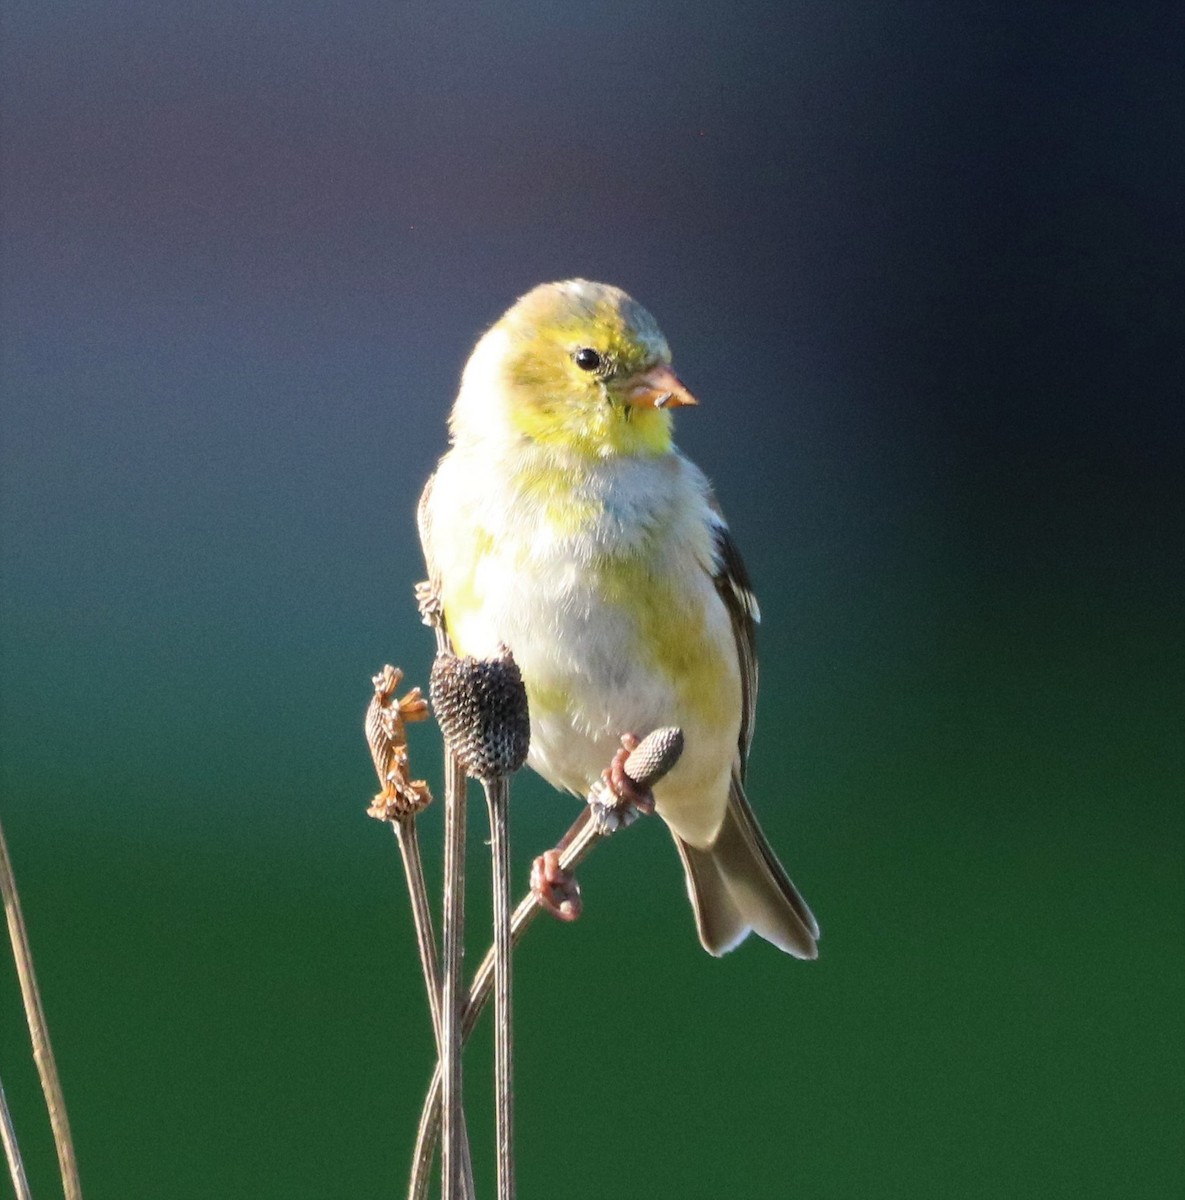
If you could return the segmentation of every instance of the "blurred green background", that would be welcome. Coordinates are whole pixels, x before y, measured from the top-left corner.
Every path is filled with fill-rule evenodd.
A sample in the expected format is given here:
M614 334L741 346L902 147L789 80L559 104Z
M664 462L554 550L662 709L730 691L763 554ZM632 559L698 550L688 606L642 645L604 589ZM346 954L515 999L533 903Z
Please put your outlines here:
M3 11L2 805L90 1199L399 1196L432 1055L394 839L363 812L375 785L360 726L373 670L391 660L425 682L432 648L414 613L414 497L445 444L445 416L469 347L515 297L540 280L581 274L623 285L655 312L702 407L679 420L679 441L715 481L761 595L763 678L750 791L765 826L822 922L822 958L805 966L752 941L720 962L699 951L670 839L650 821L603 849L583 869L587 916L573 928L539 924L518 959L519 1181L524 1197L1167 1197L1185 1183L1185 887L1181 744L1181 7L1168 5L519 3L506 5L5 0ZM0 1067L40 1197L54 1195L54 1169L11 967L0 967ZM531 778L515 786L518 870L567 826L575 806ZM468 1059L480 1178L490 1185L488 1039ZM419 729L413 761L437 783L435 735ZM436 810L422 824L434 871L441 838Z

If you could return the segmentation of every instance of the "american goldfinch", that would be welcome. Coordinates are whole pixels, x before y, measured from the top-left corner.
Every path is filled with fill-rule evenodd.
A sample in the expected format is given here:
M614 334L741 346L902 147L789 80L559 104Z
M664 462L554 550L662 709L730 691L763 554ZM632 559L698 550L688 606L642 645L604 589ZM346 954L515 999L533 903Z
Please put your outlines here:
M676 767L654 789L655 808L670 829L681 857L701 943L714 956L734 948L751 931L800 959L817 956L818 925L761 832L744 792L745 767L753 729L757 676L754 636L759 613L742 561L704 474L672 445L672 409L697 402L672 370L668 345L651 314L618 287L575 279L538 286L520 299L478 342L464 370L450 422L451 443L420 501L419 525L430 577L442 605L446 629L458 653L490 658L508 646L524 678L530 707L530 765L555 787L585 796L627 733L642 736L659 726L680 726L686 748Z

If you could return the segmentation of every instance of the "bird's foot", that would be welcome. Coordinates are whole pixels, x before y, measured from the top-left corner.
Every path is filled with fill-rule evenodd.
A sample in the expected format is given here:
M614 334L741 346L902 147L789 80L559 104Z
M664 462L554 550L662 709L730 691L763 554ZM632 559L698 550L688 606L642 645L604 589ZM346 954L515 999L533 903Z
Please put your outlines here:
M438 590L431 581L423 581L416 584L415 589L415 596L420 614L422 623L427 626L434 629L443 628L444 620L443 607Z
M632 808L645 815L653 814L655 803L653 792L650 787L640 784L627 773L626 764L632 752L641 744L635 735L627 733L621 736L621 746L615 753L610 765L602 774L602 781L616 799L618 807Z
M621 747L589 791L587 805L557 846L536 858L531 871L531 890L539 905L561 920L572 921L580 915L582 906L579 886L570 868L580 861L597 840L633 823L639 815L653 813L655 806L652 786L675 766L683 750L683 733L676 726L653 730L642 742L631 733L621 736ZM570 867L563 865L566 854Z
M558 919L567 922L575 921L581 915L582 905L579 885L573 874L561 866L561 848L546 851L535 859L531 869L530 884L531 890L542 907Z
M588 801L594 817L604 834L631 825L640 815L653 813L656 804L649 784L640 783L632 777L627 766L631 755L639 745L639 739L632 734L624 734L621 738L622 745L615 753L611 762L589 793Z

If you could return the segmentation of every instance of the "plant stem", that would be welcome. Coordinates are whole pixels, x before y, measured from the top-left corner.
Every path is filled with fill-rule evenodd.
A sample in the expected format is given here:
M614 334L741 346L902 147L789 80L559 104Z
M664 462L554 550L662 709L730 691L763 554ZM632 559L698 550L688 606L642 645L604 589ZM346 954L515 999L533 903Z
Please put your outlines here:
M463 1108L462 1035L461 1030L464 920L466 808L467 779L455 755L446 748L443 942L443 970L441 1008L441 1056L443 1119L442 1171L442 1200L460 1200L463 1175L461 1166L462 1118Z
M17 1200L31 1200L31 1194L20 1151L15 1129L2 1084L0 1082L0 1139L3 1143L6 1157Z
M459 900L459 912L463 922L464 817L467 783L464 770L445 744L445 801L446 813L444 947L446 965L453 968L442 982L436 963L435 941L415 830L407 844L399 837L412 898L426 984L429 994L437 1048L437 1080L449 1046L450 1072L455 1071L454 1122L450 1133L460 1138L461 1163L460 1200L475 1200L471 1155L461 1099L461 1076L460 1055L463 1037L458 1035L457 1025L463 964L463 931L450 922L450 906ZM452 653L437 593L427 581L416 588L417 603L424 623L433 630L438 653ZM426 1193L434 1150L434 1144L417 1138L408 1195L422 1198ZM451 1183L451 1168L442 1149L442 1191L447 1197ZM454 836L460 832L460 872L450 877L449 866L458 857ZM450 815L454 813L459 799L461 823L459 832L450 826ZM450 880L460 880L461 891L458 899L450 889Z
M598 843L632 821L638 810L614 801L606 783L598 780L590 791L588 801L557 847L561 871L570 873L584 860ZM623 772L639 791L647 791L673 767L682 753L684 744L681 729L670 727L654 731L641 742L633 741L631 752L623 764ZM431 1161L433 1145L440 1127L441 1067L438 1063L422 1107L414 1161ZM497 946L488 951L475 975L461 1019L461 1041L469 1036L489 996L496 972ZM510 921L510 947L516 946L543 906L533 889L519 903ZM413 1177L409 1200L423 1200L426 1187L426 1170L421 1178Z
M511 974L512 941L510 897L510 863L508 817L509 781L505 775L483 782L490 819L493 892L493 965L495 1004L496 1154L498 1200L514 1200L513 1093L513 1052Z
M65 1200L81 1200L81 1189L65 1103L50 1042L48 1027L35 976L30 946L24 922L7 845L0 824L0 881L9 933L32 1042L33 1055L45 1098L59 1163Z
M398 843L408 886L413 918L439 1062L443 1053L443 1039L440 971L431 911L424 874L415 814L408 814L390 821ZM467 1130L462 1128L462 1147L464 1183L461 1194L469 1200L475 1195ZM430 1168L430 1161L423 1169Z
M574 870L603 838L610 836L592 818L591 809L585 807L560 843L564 846L559 865L565 870ZM442 1070L438 1062L422 1108L414 1159L415 1163L431 1162L436 1138L441 1127ZM495 951L492 947L477 970L463 1011L460 1030L463 1042L470 1035L493 990L495 971ZM510 924L510 939L512 948L518 945L530 925L543 909L536 895L532 891L522 898L513 913ZM408 1200L423 1200L427 1193L427 1170L418 1177L414 1174Z
M415 815L410 814L390 820L397 840L407 881L417 941L434 1034L439 1052L442 1037L441 984L435 937L418 839Z

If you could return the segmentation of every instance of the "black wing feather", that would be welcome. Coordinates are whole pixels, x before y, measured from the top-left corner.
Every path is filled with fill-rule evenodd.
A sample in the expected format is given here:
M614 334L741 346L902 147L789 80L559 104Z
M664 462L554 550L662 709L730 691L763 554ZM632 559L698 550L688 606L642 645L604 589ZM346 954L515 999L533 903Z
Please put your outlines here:
M713 581L729 615L737 648L742 684L742 716L738 741L739 775L743 781L753 733L758 682L758 667L756 645L756 629L759 618L759 610L743 559L726 525L721 522L715 529L716 568L713 574Z

